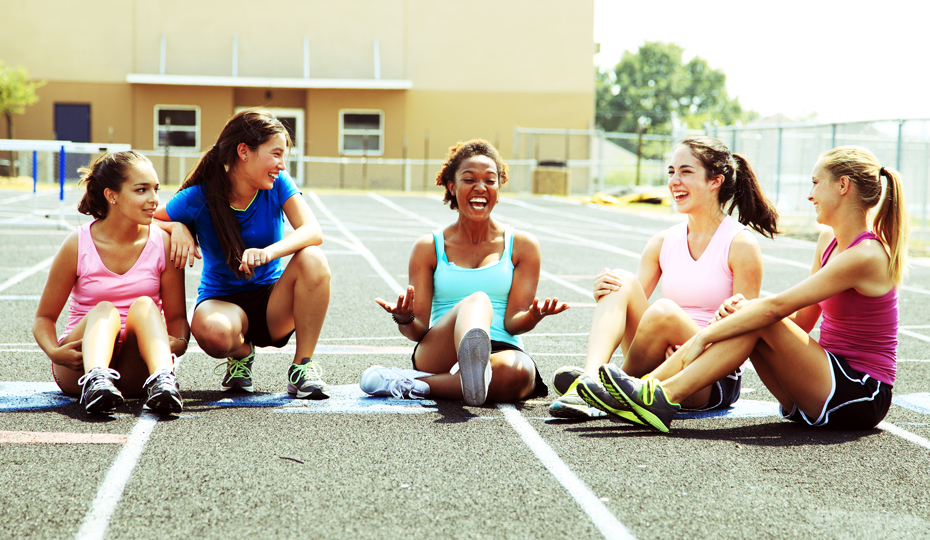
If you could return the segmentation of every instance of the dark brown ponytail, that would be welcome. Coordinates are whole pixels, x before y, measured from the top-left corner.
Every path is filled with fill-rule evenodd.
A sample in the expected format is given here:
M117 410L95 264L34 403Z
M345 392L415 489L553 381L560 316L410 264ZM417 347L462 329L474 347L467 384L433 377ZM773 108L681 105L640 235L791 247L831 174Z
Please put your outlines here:
M242 142L254 151L269 139L278 134L284 134L288 147L293 146L290 137L283 124L267 111L256 109L250 109L238 113L227 122L214 145L203 154L180 188L182 190L195 185L201 185L208 205L220 245L226 258L225 262L236 276L241 279L245 276L239 270L241 256L245 249L237 216L230 206L230 184L228 173L238 161L238 147Z

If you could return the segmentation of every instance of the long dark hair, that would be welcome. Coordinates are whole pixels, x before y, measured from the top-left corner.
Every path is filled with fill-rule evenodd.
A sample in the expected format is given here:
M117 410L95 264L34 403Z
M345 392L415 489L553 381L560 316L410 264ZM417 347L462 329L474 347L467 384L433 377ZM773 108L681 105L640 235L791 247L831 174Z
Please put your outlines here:
M706 136L692 136L684 139L678 144L686 146L691 150L693 156L703 164L709 179L721 174L725 178L718 191L718 201L722 207L730 203L727 213L731 215L737 208L739 222L770 238L779 233L777 226L778 212L765 195L750 164L742 155L733 153L718 139Z
M100 157L88 168L78 169L82 176L80 182L85 185L85 192L78 205L78 211L83 214L90 215L100 220L107 216L110 204L105 195L105 190L109 189L115 192L119 192L123 183L128 179L128 171L132 167L143 162L151 165L151 161L147 157L136 151L131 150L122 152L108 153Z
M292 146L291 139L284 125L269 112L261 109L249 109L236 114L226 123L215 144L203 154L180 188L180 190L200 184L208 205L219 242L226 259L226 263L237 277L243 277L239 270L241 256L245 249L242 238L238 219L230 205L229 197L231 186L228 175L238 161L238 145L244 142L253 152L275 135L284 134L288 147Z

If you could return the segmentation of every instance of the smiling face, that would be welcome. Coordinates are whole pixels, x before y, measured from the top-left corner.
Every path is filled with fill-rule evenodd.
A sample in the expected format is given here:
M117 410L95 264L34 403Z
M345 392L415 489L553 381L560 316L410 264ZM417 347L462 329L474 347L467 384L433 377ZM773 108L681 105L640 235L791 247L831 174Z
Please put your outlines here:
M117 214L128 219L133 222L145 225L151 224L156 210L159 204L158 194L159 184L156 173L151 163L145 161L126 168L126 180L121 185L118 193L108 188L103 191L110 205L107 217Z
M668 169L668 187L679 212L687 214L696 209L704 208L710 205L719 206L717 199L717 190L724 177L720 176L711 179L707 178L707 172L701 161L694 155L689 147L685 145L679 145L673 153Z
M243 177L254 189L272 190L275 180L281 171L285 169L288 152L287 141L283 133L277 133L269 138L254 151L244 144L240 144L239 152L240 158L245 157L239 164L239 168L243 173Z
M830 217L832 216L840 201L839 192L839 182L835 181L830 174L823 166L819 161L815 166L812 175L812 186L807 199L813 203L817 222L823 224L829 224Z
M493 159L484 155L476 155L463 160L456 171L454 180L448 188L451 195L455 198L460 214L469 218L479 220L488 219L492 210L499 198L499 191L500 187L497 166Z

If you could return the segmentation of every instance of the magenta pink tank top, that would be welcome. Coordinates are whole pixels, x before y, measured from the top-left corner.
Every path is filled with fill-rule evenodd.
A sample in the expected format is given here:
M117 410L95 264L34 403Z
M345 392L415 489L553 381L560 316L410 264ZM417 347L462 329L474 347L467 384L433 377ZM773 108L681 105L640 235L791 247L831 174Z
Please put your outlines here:
M166 261L163 235L157 227L149 226L149 238L139 257L128 272L121 275L114 273L106 268L97 250L91 235L90 229L94 222L90 222L78 228L78 247L77 278L69 298L69 320L63 335L70 333L90 309L102 301L110 301L118 309L121 319L121 341L125 326L128 309L135 300L143 296L149 296L161 307L160 289L162 272L166 269Z
M692 259L687 240L687 221L673 227L666 233L660 252L659 262L662 273L661 284L662 297L673 301L678 305L702 328L706 326L723 301L732 295L733 274L728 265L728 256L731 243L735 236L747 228L728 214L719 225L707 247L698 260Z
M823 313L823 319L821 323L819 344L825 349L846 359L850 366L882 382L893 385L896 375L896 354L899 317L896 285L884 295L877 297L866 296L853 289L848 289L818 303ZM851 248L866 239L879 239L872 231L864 231L847 248ZM837 244L835 237L825 250L821 261L823 267Z

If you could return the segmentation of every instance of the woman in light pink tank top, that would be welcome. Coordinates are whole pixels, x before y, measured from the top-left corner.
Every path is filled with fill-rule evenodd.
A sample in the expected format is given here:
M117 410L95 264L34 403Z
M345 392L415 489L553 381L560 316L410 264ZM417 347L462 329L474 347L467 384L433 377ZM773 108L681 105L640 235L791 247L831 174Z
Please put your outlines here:
M666 432L683 399L739 366L749 355L760 378L778 401L784 418L813 426L843 429L871 429L880 423L890 409L895 373L898 323L897 288L904 276L908 219L898 172L883 167L864 147L838 147L821 155L812 173L813 185L808 199L813 202L818 222L830 227L821 234L811 275L799 284L775 296L753 300L737 297L729 304L735 312L720 310L717 321L702 329L664 363L641 380L630 377L618 370L608 370L609 390L631 409L639 422ZM808 335L823 314L819 343ZM867 218L870 209L882 203L870 227ZM883 197L882 178L886 178Z
M632 415L611 398L598 380L598 368L607 364L618 347L623 351L622 368L632 374L644 375L662 363L670 351L682 344L706 324L725 300L737 293L750 297L757 297L761 286L762 262L758 244L746 225L768 235L776 234L777 213L763 194L748 162L711 137L691 137L681 141L670 161L668 187L679 211L688 216L686 221L654 236L646 245L636 275L624 270L604 270L596 277L594 291L596 302L584 369L568 367L557 372L557 377L568 371L577 374L583 373L550 408L552 416L584 419L609 414L631 421ZM697 391L686 402L689 408L700 410L729 407L739 396L740 373L735 371ZM662 298L650 306L648 300L661 279ZM739 210L739 221L730 216L734 209Z
M87 413L113 413L123 402L123 395L145 395L143 408L163 414L180 413L183 405L174 374L174 358L185 353L190 328L186 319L183 271L167 263L166 233L151 225L158 202L158 180L150 160L137 152L129 151L104 155L93 164L91 170L83 169L86 191L77 209L96 218L72 233L64 242L53 262L36 313L33 330L36 341L51 360L54 379L65 393L79 395ZM56 323L67 300L69 304L68 322L61 337L56 337Z

